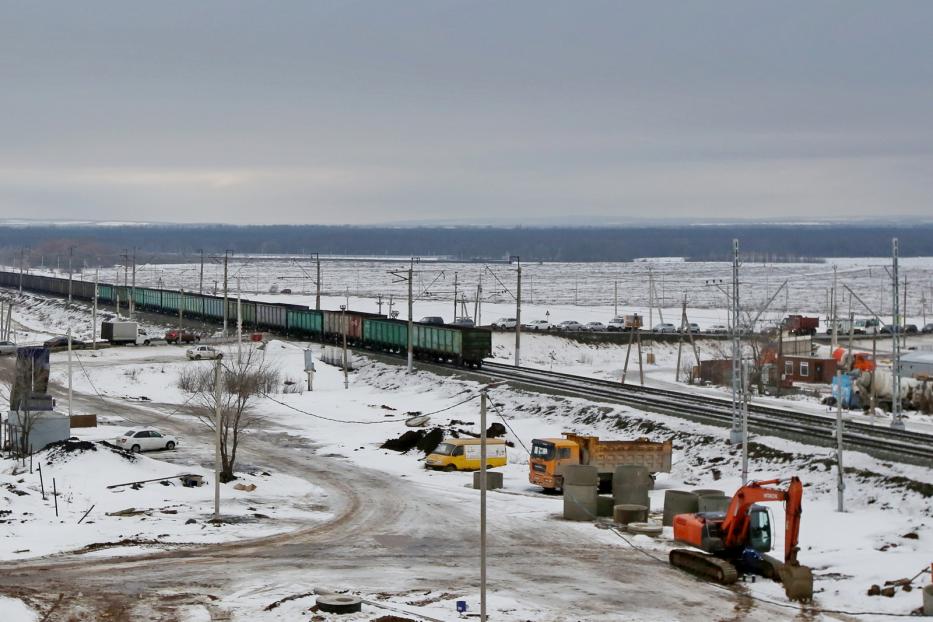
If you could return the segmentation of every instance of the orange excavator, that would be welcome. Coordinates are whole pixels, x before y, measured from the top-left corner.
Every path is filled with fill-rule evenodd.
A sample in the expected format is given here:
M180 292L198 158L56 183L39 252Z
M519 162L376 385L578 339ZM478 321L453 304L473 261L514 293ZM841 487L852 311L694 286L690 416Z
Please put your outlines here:
M674 539L702 550L684 549L673 549L669 556L670 564L696 575L727 585L736 582L740 574L757 574L780 581L789 599L805 602L812 601L813 579L811 568L798 564L797 558L803 486L799 478L793 476L785 489L773 487L786 481L779 479L751 482L738 490L731 500L726 512L709 512L676 515L673 520ZM785 503L785 546L783 562L768 555L773 543L770 515L766 507L757 503L779 501Z

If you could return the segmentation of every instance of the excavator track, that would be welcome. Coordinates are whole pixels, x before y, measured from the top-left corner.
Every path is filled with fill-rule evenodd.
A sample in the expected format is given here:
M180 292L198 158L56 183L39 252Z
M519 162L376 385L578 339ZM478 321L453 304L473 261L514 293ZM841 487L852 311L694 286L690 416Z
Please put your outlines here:
M738 578L738 573L734 565L727 561L708 554L688 549L672 549L669 555L669 560L671 565L686 571L696 576L725 585L735 584Z

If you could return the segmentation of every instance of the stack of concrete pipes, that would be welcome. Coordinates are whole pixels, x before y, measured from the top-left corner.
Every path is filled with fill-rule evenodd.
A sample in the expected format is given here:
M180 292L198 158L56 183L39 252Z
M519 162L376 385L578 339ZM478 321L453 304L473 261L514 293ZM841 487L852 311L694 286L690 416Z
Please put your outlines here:
M662 523L666 526L671 526L675 515L702 512L725 512L731 500L722 490L708 489L698 489L691 491L669 490L665 493L664 509Z
M588 521L595 520L598 515L598 487L599 479L597 467L588 465L568 465L563 472L563 517L568 520L581 521Z
M653 484L648 468L641 465L618 465L615 470L613 476L613 518L615 522L624 525L646 522L650 508L649 492Z

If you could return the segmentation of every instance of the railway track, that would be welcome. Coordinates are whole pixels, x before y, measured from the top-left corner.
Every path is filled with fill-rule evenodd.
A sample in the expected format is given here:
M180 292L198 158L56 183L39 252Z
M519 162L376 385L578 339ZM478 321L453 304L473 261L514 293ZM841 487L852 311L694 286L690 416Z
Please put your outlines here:
M489 377L552 392L594 400L614 402L657 413L722 427L730 427L732 423L732 400L722 398L666 389L625 384L563 373L487 362L479 372ZM844 445L847 450L857 450L881 459L929 466L933 461L933 436L915 432L895 430L885 426L874 426L848 420L844 425ZM814 444L835 447L835 419L810 413L750 403L748 424L750 432Z

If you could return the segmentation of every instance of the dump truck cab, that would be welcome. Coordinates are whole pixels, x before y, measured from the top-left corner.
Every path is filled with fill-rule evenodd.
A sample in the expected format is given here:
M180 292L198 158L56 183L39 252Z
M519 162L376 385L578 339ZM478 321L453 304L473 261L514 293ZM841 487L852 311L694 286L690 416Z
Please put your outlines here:
M564 438L533 439L530 459L530 482L546 489L561 489L563 481L563 469L569 464L580 464L580 446L574 441Z

